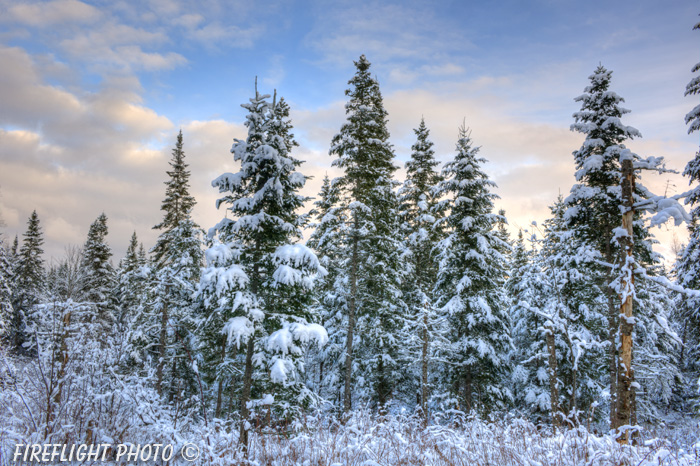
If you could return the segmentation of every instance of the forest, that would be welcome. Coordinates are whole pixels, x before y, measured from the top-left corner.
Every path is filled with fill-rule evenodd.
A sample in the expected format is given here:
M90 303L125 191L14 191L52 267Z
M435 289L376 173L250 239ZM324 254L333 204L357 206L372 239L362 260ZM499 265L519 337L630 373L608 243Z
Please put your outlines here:
M698 417L700 389L700 153L690 154L683 172L691 187L676 196L656 195L643 185L645 173L669 172L662 158L637 155L624 145L641 134L624 123L624 99L614 91L613 72L600 65L591 74L570 127L583 141L570 162L576 181L567 194L551 200L551 218L510 235L506 211L494 211L495 185L486 172L477 139L464 121L458 128L453 158L440 168L430 138L429 121L418 121L405 180L399 180L379 84L363 54L347 87L346 120L330 143L330 160L344 175L326 179L315 200L302 196L304 162L294 157L293 111L282 96L257 92L245 103L247 138L234 141L230 151L239 170L213 179L223 219L216 225L197 225L190 214L197 201L190 193L185 134L178 133L167 172L156 245L143 245L134 232L125 257L115 258L108 243L108 217L103 213L91 224L83 247L70 246L60 261L48 266L43 255L42 223L34 211L21 238L3 238L0 254L0 353L0 465L25 464L12 458L17 444L152 444L197 445L199 464L302 465L419 465L494 464L535 465L700 464ZM667 270L655 248L654 228L667 222L686 225L691 236ZM684 117L691 133L700 129L700 104ZM699 63L684 93L700 96ZM115 451L107 451L108 460L120 465Z

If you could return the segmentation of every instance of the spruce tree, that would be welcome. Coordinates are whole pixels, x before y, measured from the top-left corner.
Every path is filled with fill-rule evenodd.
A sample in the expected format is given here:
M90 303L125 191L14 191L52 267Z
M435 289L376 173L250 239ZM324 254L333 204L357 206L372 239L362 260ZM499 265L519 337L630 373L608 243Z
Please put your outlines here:
M441 229L436 226L439 214L436 210L438 200L435 194L435 188L442 179L436 168L439 164L435 159L433 147L424 119L421 119L419 127L414 130L416 141L412 146L411 158L406 164L407 177L399 192L401 223L401 232L406 245L404 259L408 265L408 272L404 279L403 292L408 311L405 321L406 327L402 363L415 370L416 376L410 385L415 386L421 410L426 416L431 383L430 378L433 372L432 361L438 350L444 344L442 322L435 306L433 291L436 282L438 265L435 248L441 237Z
M106 241L108 231L106 214L102 213L91 225L89 229L86 242L83 248L83 254L81 265L83 272L80 289L84 301L91 303L95 306L98 319L105 325L111 325L114 321L112 297L115 281L115 272L111 263L112 252Z
M340 204L340 191L336 180L331 180L326 174L313 213L316 221L311 225L313 231L306 244L316 252L321 264L327 272L325 276L319 278L315 288L321 321L329 336L329 342L322 348L314 349L307 373L311 377L310 384L315 387L318 394L326 399L335 398L342 392L343 358L347 333L347 299L348 291L347 282L348 274L343 265L347 259L343 253L348 251L345 242L347 234L347 223L346 212Z
M29 343L26 328L32 308L40 302L44 287L45 272L42 247L44 240L37 213L33 211L27 223L27 230L24 234L22 244L17 254L17 266L14 284L15 288L13 293L12 308L13 312L10 331L11 339L15 351L19 353L24 352L24 347ZM15 238L14 248L16 251L17 241Z
M167 394L169 400L182 401L188 399L197 392L196 374L190 356L193 343L194 318L193 314L195 302L193 295L200 278L200 271L203 261L201 229L190 217L196 202L189 192L189 171L185 159L182 131L179 131L169 164L172 170L165 171L169 178L165 183L166 189L161 209L164 213L163 220L153 228L161 232L151 252L153 263L149 278L147 302L139 317L142 329L139 335L141 344L154 357L156 374L155 387L159 394ZM136 257L136 244L134 238L133 247Z
M9 249L0 235L0 342L6 342L10 331L13 313L12 302L12 285L14 277L12 258Z
M401 379L402 374L397 365L398 343L395 337L402 324L397 317L405 312L400 289L400 257L401 251L398 228L397 202L392 175L396 168L393 163L393 149L388 141L387 116L378 82L370 74L370 63L363 54L355 64L357 73L348 83L351 87L345 91L349 99L345 107L347 119L333 139L329 153L336 156L333 165L344 170L344 175L337 180L341 193L341 203L347 211L348 222L346 262L344 266L348 273L347 337L346 335L343 406L345 413L351 409L354 368L365 383L357 387L357 393L382 407L393 396L396 381ZM362 356L356 359L355 353Z
M655 324L652 316L658 312L666 314L651 297L655 287L659 258L652 248L653 238L643 216L644 211L663 210L651 220L651 225L659 224L672 216L676 217L683 210L673 205L666 209L659 207L676 201L651 194L639 181L639 170L646 169L664 173L663 158L643 159L626 148L623 141L641 136L637 129L622 124L621 117L630 111L619 106L625 100L609 89L612 73L600 65L589 78L592 84L576 100L582 102L581 111L574 114L575 122L571 129L585 134L586 138L581 148L574 152L577 182L566 200L567 210L564 215L571 233L593 250L598 258L586 273L593 285L597 286L607 295L610 413L611 426L628 425L630 419L636 420L635 413L638 403L648 403L649 399L637 399L635 392L638 385L634 380L632 345L635 322L641 335L648 334L651 338L643 338L647 344L639 354L650 353L674 366L668 351L673 345L653 344L668 337L672 342L676 337L667 325ZM633 300L636 304L635 319L618 319L624 307L626 316L631 312ZM635 285L633 276L645 278ZM639 364L639 371L646 371L647 367ZM618 357L618 347L624 360ZM640 376L641 386L646 379Z
M688 242L681 251L674 267L677 282L686 289L700 290L700 151L696 151L694 158L689 161L684 170L683 175L688 177L689 183L692 187L685 201L690 209L691 221L688 226L689 234ZM695 398L700 392L700 385L692 382L700 382L700 314L700 297L686 294L681 294L678 298L680 310L676 312L684 345L680 355L682 365L688 379L684 384L682 398L687 398L692 394ZM696 105L685 117L686 124L691 123L687 133L692 133L700 129L700 105ZM686 88L685 95L695 96L700 94L700 75L692 78ZM692 69L693 74L700 71L700 63L696 63ZM700 23L696 23L693 29L700 29Z
M493 229L499 217L492 213L494 199L498 197L489 191L496 186L480 168L486 160L478 156L479 147L474 147L466 128L462 126L459 131L455 158L444 166L442 173L445 179L440 183L437 193L445 198L440 204L449 210L444 222L448 235L438 244L440 265L436 287L438 303L450 324L450 351L444 356L449 362L450 388L466 411L504 408L512 396L509 389L501 384L506 374L505 366L509 345L507 306L501 285L506 261L498 249L501 244Z
M219 176L211 183L226 195L217 201L217 206L224 204L230 216L222 220L209 234L218 233L218 237L206 254L207 262L200 284L200 294L207 317L203 324L203 343L219 348L221 356L215 368L221 370L223 365L231 365L228 356L233 349L243 351L243 383L240 399L240 443L247 447L250 409L259 406L269 406L278 416L295 417L312 402L312 394L302 383L303 364L301 357L305 346L313 339L323 344L327 338L325 330L316 322L311 293L316 275L323 272L316 256L309 248L298 243L302 236L301 229L307 222L307 216L297 213L307 199L298 193L308 178L296 170L303 162L292 156L291 151L296 146L289 117L289 107L283 99L269 101L269 95L260 95L256 90L255 97L242 106L249 112L246 118L248 137L245 141L236 140L231 150L235 161L240 161L240 171ZM222 331L226 337L223 342L218 341Z
M145 259L140 257L138 252L139 244L136 232L134 232L128 245L125 257L120 261L119 268L117 272L117 293L119 305L119 311L118 322L123 325L130 324L141 306L145 305L146 295L146 274L142 267L146 266Z

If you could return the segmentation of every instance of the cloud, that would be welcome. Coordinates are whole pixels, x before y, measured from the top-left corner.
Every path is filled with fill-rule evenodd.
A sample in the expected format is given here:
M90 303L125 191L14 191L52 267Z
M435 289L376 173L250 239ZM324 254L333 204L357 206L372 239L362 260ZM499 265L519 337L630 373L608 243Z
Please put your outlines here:
M85 3L75 0L56 0L54 1L44 2L26 3L11 5L2 16L4 16L3 22L14 22L34 27L47 27L67 23L92 23L100 19L102 15L99 9Z

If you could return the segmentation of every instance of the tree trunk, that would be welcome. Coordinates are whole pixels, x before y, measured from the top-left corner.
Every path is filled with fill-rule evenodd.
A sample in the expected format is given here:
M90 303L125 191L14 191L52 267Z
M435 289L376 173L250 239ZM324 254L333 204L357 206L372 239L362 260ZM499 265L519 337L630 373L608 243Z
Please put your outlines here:
M557 428L559 424L559 393L557 383L558 376L554 330L551 324L549 324L546 329L546 341L548 349L548 366L550 390L550 398L552 422L553 429Z
M157 378L156 385L157 394L162 395L163 370L164 368L166 356L167 331L168 313L168 308L167 297L169 292L169 286L166 286L165 295L166 295L166 299L163 304L161 316L161 325L159 343L159 358L156 371L156 376Z
M634 326L633 311L634 278L633 239L633 223L634 209L633 205L634 177L632 161L629 157L622 161L622 199L626 209L622 218L622 226L626 231L626 236L620 239L621 247L622 274L621 286L622 290L620 314L620 353L618 365L618 390L617 427L631 426L632 410L634 373L632 367L632 350L633 346L632 335ZM618 442L622 444L629 444L629 430L619 433Z
M217 392L217 399L215 411L215 417L220 418L221 414L222 402L223 382L223 378L221 372L219 375L219 382ZM220 363L224 362L226 354L226 346L227 340L224 335L221 342Z
M469 367L466 374L465 379L465 401L466 413L470 413L472 409L472 401L473 393L472 380L471 367Z
M248 443L248 428L247 428L249 412L248 405L250 398L252 383L252 373L253 365L252 361L254 349L254 338L251 336L248 340L247 345L243 388L241 396L241 404L240 409L241 417L240 438L240 443L245 451L247 451Z
M618 376L617 371L617 347L618 317L619 310L616 303L616 297L611 287L612 279L612 270L609 269L606 284L606 293L608 296L608 330L609 352L609 367L610 389L610 428L615 430L617 419L617 380ZM614 260L611 247L610 240L606 241L606 251L605 258L608 263L612 263Z
M421 408L425 423L427 426L428 416L427 406L428 392L428 354L429 350L428 327L428 317L426 312L423 317L423 328L422 337L423 341L421 359Z
M344 397L344 413L348 414L352 407L351 392L352 373L353 351L353 338L355 322L356 310L357 282L358 256L358 244L359 240L358 236L359 224L359 220L356 213L354 215L354 230L352 240L352 250L350 279L351 291L348 304L348 328L346 346Z

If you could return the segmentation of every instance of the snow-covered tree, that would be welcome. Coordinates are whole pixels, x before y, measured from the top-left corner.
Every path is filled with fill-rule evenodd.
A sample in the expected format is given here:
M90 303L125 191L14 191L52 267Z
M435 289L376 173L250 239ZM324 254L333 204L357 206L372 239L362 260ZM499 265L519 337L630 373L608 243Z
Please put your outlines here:
M14 278L13 258L9 249L2 236L0 236L0 342L5 342L8 336L10 331L13 313L12 302L12 285Z
M688 227L690 235L687 243L680 253L675 266L675 272L678 283L685 288L696 290L700 290L700 150L693 159L688 162L683 173L689 179L689 183L692 187L685 201L691 210L690 214L692 219ZM687 374L696 385L691 391L700 394L700 334L700 297L684 294L679 296L681 310L678 314L684 345L681 356L682 363ZM691 124L687 132L692 133L700 129L700 104L693 108L685 117L686 123ZM700 75L694 77L687 85L685 95L691 95L695 96L700 94ZM700 72L700 62L692 67L692 73ZM700 29L699 23L692 29Z
M344 411L349 411L352 404L352 386L357 387L356 394L383 407L394 394L396 382L402 379L404 374L397 365L398 349L397 333L401 326L399 317L405 312L400 289L400 259L401 249L398 227L397 202L392 175L395 170L393 149L388 141L387 116L378 82L370 74L370 63L363 54L355 63L356 71L347 88L346 121L332 140L330 154L337 156L332 165L344 170L344 174L336 181L341 192L341 203L347 210L348 225L346 242L348 250L344 267L348 274L347 323L344 381Z
M302 384L303 348L313 340L324 344L328 336L323 327L315 323L312 289L316 275L324 273L316 256L309 248L298 243L302 236L301 228L307 223L307 217L297 212L307 199L298 193L308 178L296 170L303 163L290 154L296 143L293 138L288 106L284 99L269 101L269 95L260 95L256 90L255 97L242 106L249 112L245 119L249 134L245 141L236 140L231 150L240 166L238 173L224 173L211 183L225 196L217 201L217 206L226 205L228 215L210 231L210 236L219 235L206 253L207 265L201 277L200 294L206 315L203 324L203 342L219 348L221 356L215 369L222 370L232 363L226 358L231 349L241 350L245 358L243 369L243 385L240 398L241 443L247 446L248 418L251 407L262 405L271 406L279 416L297 416L299 408L312 402L312 393ZM222 343L217 337L223 333L225 337Z
M44 287L45 272L42 247L44 240L37 213L33 211L27 223L27 230L24 234L22 244L17 255L17 268L15 274L12 307L13 312L10 331L11 339L15 351L22 352L24 343L29 343L26 331L27 320L34 306L40 302Z
M100 321L106 325L111 325L114 321L112 297L115 279L115 272L111 263L112 252L105 239L108 233L106 214L102 213L91 225L89 229L86 242L83 248L83 254L81 265L83 271L80 290L84 301L91 303L95 306Z
M117 298L119 305L119 315L117 320L121 325L130 324L136 314L144 304L146 299L145 295L146 291L147 274L143 267L146 266L145 258L140 257L138 252L139 242L135 231L130 240L125 256L120 262L117 274Z
M348 271L343 267L347 260L347 224L346 211L340 203L340 192L337 182L325 176L314 210L315 222L311 226L314 230L306 244L314 250L327 273L317 280L315 291L318 298L319 312L323 326L328 331L329 342L321 348L313 349L307 373L311 376L310 385L314 386L319 395L328 399L339 399L342 392L343 367L347 332L347 321Z
M588 275L607 295L609 384L611 425L616 426L617 421L618 363L620 302L618 294L622 292L620 277L621 267L632 259L624 252L631 249L622 240L627 235L622 233L622 212L628 208L624 206L621 184L623 178L622 160L629 156L635 172L642 168L661 170L662 159L655 158L644 160L629 151L623 143L641 135L637 129L623 124L620 117L630 112L619 105L625 100L609 89L612 73L600 65L589 78L591 83L576 100L582 103L582 109L574 114L575 122L570 128L585 135L585 140L581 148L573 153L576 166L576 182L565 202L568 211L564 214L568 229L596 253L598 257ZM636 180L632 188L633 203L636 210L631 223L634 260L640 266L651 266L660 260L652 248L653 240L642 219L642 201L647 200L646 207L658 206L658 199ZM650 306L640 303L638 311L648 314Z
M154 357L156 374L155 387L158 393L167 394L169 399L181 401L197 393L196 375L192 366L191 354L194 325L194 293L200 278L200 269L203 264L202 231L192 219L191 214L196 202L189 192L189 172L183 147L183 133L179 131L169 164L172 169L166 172L169 178L165 183L166 187L165 198L162 203L163 221L152 228L162 231L151 252L153 261L149 277L147 303L142 308L138 318L140 329L136 336L140 338L142 346Z
M419 405L425 415L427 413L432 371L431 362L439 347L444 345L444 331L440 317L435 306L433 291L437 278L438 262L436 256L436 246L441 238L441 229L435 227L437 219L435 188L442 178L436 168L438 164L424 119L421 119L419 127L414 130L416 141L412 146L411 158L406 164L407 178L399 191L401 230L406 246L404 259L409 266L404 279L403 294L408 310L405 320L404 338L402 338L402 362L415 372L414 378L408 386L418 393Z
M450 363L449 378L450 388L465 411L503 408L512 397L509 388L502 383L506 375L506 362L511 342L509 335L507 307L502 286L505 264L504 257L498 250L503 246L493 230L499 217L493 213L493 200L498 197L490 191L495 185L480 168L487 161L478 155L479 148L474 146L466 127L460 126L455 158L444 166L442 173L445 179L439 184L437 194L446 198L440 204L449 210L444 222L448 234L439 244L439 269L437 285L437 305L442 309L450 325L450 347L445 357Z

